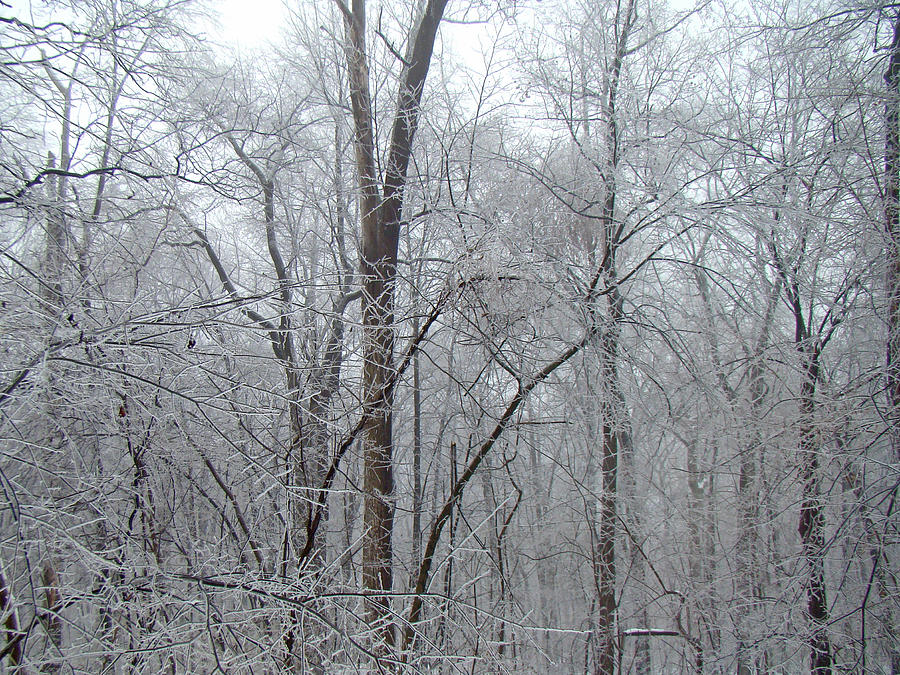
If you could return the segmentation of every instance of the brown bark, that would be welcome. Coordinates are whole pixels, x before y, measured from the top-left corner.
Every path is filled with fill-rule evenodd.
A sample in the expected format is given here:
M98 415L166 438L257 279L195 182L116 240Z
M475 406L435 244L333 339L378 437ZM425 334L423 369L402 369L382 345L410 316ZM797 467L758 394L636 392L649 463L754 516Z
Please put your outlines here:
M634 586L637 590L637 597L641 607L637 615L641 626L646 627L651 624L646 600L642 598L643 590L647 588L646 573L646 565L637 542L642 541L643 518L641 505L643 497L638 494L634 456L634 443L630 419L624 418L625 428L619 433L619 444L620 460L619 469L621 481L620 496L624 500L625 512L622 516L631 522L629 536L625 541L628 547L630 576L634 579ZM635 635L635 646L634 669L635 675L650 675L652 671L652 661L649 635ZM621 403L624 409L624 399Z
M414 570L418 566L421 556L421 523L422 501L421 464L422 440L421 417L421 389L419 355L415 354L413 363L413 481L412 509L413 513L412 534L412 549ZM413 323L413 334L419 334L419 322L417 316Z
M594 557L595 577L598 592L596 621L597 639L594 669L595 675L611 675L615 672L616 644L615 624L616 620L616 572L615 549L617 506L617 486L619 439L617 426L620 422L621 407L616 400L618 391L618 336L619 312L614 307L613 325L604 333L601 346L601 367L607 390L601 405L602 425L602 452L599 530Z
M340 0L336 1L344 17L351 104L355 135L356 166L360 193L363 336L364 539L363 548L363 585L368 594L366 617L384 651L394 646L394 633L387 593L392 589L393 467L393 383L394 320L393 305L399 237L406 177L419 115L419 106L430 63L437 31L448 0L429 0L417 27L412 33L401 79L397 107L392 128L383 188L380 189L376 169L372 111L365 34L365 0L353 0L350 9Z
M900 12L894 17L893 32L888 66L884 75L888 90L885 111L886 123L884 209L887 244L887 265L888 325L886 371L886 387L888 399L888 419L890 426L890 439L894 461L900 461ZM892 646L890 652L892 675L900 675L900 647ZM888 632L896 625L892 617L888 617Z
M595 675L613 675L616 663L617 646L615 625L617 608L615 595L616 577L615 545L617 513L618 440L624 412L624 400L618 380L619 339L623 314L623 299L619 290L616 257L623 226L616 221L616 173L619 161L617 96L622 66L628 51L628 39L636 18L634 0L629 0L624 8L617 9L614 25L616 33L615 51L608 73L609 81L604 113L605 122L606 160L601 177L604 193L602 216L603 242L601 274L610 291L606 296L606 324L601 333L601 368L606 392L601 403L602 425L602 487L600 499L599 534L594 555L595 577L598 594L596 625L598 641L594 664Z
M801 387L800 410L800 475L803 488L800 514L799 531L807 564L807 614L811 622L810 647L810 675L830 675L832 662L830 641L826 629L828 622L828 611L824 575L824 513L820 497L819 460L819 441L813 418L815 410L815 391L819 373L819 352L814 348L805 352L806 361L806 378Z
M46 561L42 573L46 606L46 612L44 624L50 642L48 651L52 652L54 657L59 655L62 645L63 632L62 627L62 620L59 614L63 605L59 589L59 581L58 576L51 562ZM44 672L55 673L60 672L62 666L61 662L51 658L44 668Z
M807 566L805 583L807 594L806 614L809 625L810 675L831 675L832 669L831 645L827 630L829 619L824 573L825 527L824 507L820 498L821 482L819 471L820 435L815 423L816 401L816 389L820 374L820 357L837 324L832 321L831 327L824 335L814 334L804 314L799 284L780 255L773 235L768 242L773 263L782 281L794 322L794 345L801 357L802 377L799 401L799 419L798 466L801 485L801 500L798 529ZM780 212L776 210L775 221L780 221ZM795 271L800 265L794 264Z
M891 439L894 458L900 461L900 425L897 420L900 413L900 14L895 19L889 64L884 76L888 88L886 108L885 176L884 199L885 227L887 238L887 284L888 303L887 388L889 408L889 419L892 423Z
M21 630L19 623L17 610L14 604L10 585L4 572L0 568L0 614L5 616L4 624L6 635L6 643L0 655L0 660L4 656L8 656L12 673L24 675L24 670L20 667L24 654L22 645L25 635Z

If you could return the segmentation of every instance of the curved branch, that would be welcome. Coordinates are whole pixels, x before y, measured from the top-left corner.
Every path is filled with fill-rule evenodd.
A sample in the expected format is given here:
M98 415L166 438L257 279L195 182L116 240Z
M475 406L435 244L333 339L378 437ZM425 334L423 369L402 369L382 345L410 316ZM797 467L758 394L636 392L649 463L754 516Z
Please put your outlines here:
M83 172L76 172L53 168L45 168L28 181L16 192L0 197L0 204L18 204L29 189L43 183L47 177L85 178L98 175L112 175L116 173L123 173L147 181L169 177L164 174L145 174L119 166L97 168Z
M191 221L187 214L177 207L169 207L178 214L198 238L215 270L224 289L233 300L242 305L241 310L249 319L267 331L275 356L281 360L286 360L279 331L277 327L256 311L244 306L245 300L238 292L223 264L204 231Z

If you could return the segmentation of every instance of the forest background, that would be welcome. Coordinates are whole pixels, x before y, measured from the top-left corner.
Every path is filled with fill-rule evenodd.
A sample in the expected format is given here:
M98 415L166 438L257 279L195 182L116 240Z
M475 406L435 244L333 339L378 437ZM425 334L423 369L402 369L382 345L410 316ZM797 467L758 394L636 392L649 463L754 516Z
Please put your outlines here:
M900 673L897 492L900 482L900 5L881 2L589 0L291 0L269 39L233 49L214 40L217 3L186 0L36 0L0 8L0 669L12 673L727 673Z

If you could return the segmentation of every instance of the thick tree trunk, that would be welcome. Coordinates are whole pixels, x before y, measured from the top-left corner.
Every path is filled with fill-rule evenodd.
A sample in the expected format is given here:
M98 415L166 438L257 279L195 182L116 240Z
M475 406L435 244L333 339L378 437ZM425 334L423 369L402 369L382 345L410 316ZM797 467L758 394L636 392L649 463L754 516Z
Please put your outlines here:
M364 505L363 509L364 533L362 572L363 587L369 594L366 605L366 619L377 635L376 641L389 649L395 641L386 592L392 589L392 550L391 539L393 522L392 411L392 393L387 389L393 358L394 339L393 324L393 299L399 228L398 221L385 226L380 217L381 199L375 165L375 151L365 38L365 2L354 0L351 14L345 12L351 102L354 121L356 160L360 194L361 250L360 272L363 280L363 383Z
M895 459L900 460L900 425L898 419L900 408L900 14L894 19L894 29L889 64L884 76L887 86L885 164L884 208L887 239L887 276L886 281L888 300L887 390L889 406L889 418L893 424L891 436L892 447Z
M616 259L622 229L616 218L617 185L616 179L619 157L619 142L617 96L622 66L627 53L628 39L636 18L634 0L628 0L625 6L617 9L614 25L616 34L615 49L608 73L609 81L604 113L606 154L601 180L604 193L601 222L603 241L601 275L610 292L606 295L607 305L604 319L596 318L601 328L600 354L604 393L601 404L602 424L601 491L599 509L599 536L594 554L595 574L598 595L597 602L596 630L598 641L594 665L595 675L612 675L615 671L617 646L616 633L616 570L615 555L618 458L618 442L625 412L623 404L624 399L618 380L619 339L623 314L623 299L618 286Z
M351 8L336 0L344 17L347 36L346 44L361 212L361 258L363 326L364 526L363 561L363 586L367 593L366 618L375 633L378 650L388 650L394 645L394 633L387 593L392 590L393 466L393 436L392 432L394 323L393 304L399 236L406 177L419 115L419 106L430 63L437 31L448 0L429 0L417 27L412 31L400 84L396 114L393 123L383 187L380 191L376 167L372 109L369 89L364 0L353 0Z
M824 573L824 514L820 496L819 461L819 441L813 418L815 407L814 395L819 373L818 353L814 347L805 355L807 359L806 378L801 387L799 460L802 485L802 500L798 530L800 534L807 565L807 605L806 612L810 622L810 675L831 675L832 669L831 644L827 633L828 613Z
M396 237L388 238L389 251L379 245L385 242L379 237L366 236L365 227L363 233L364 262L362 266L365 279L363 301L364 355L365 362L363 371L365 408L364 457L364 512L363 585L366 590L374 592L367 607L367 620L377 631L388 647L394 643L388 598L382 594L392 590L392 557L393 497L394 489L392 455L392 389L387 386L391 375L394 342L393 323L393 280L396 261ZM376 264L371 263L375 254L380 254Z
M888 325L886 371L887 377L886 387L888 399L888 419L890 426L890 439L894 461L900 461L900 12L894 17L893 34L888 67L884 75L887 86L884 201L885 226L887 242L887 266L886 285L888 300ZM889 648L892 675L900 675L900 648L895 644ZM887 629L889 633L897 622L889 615Z

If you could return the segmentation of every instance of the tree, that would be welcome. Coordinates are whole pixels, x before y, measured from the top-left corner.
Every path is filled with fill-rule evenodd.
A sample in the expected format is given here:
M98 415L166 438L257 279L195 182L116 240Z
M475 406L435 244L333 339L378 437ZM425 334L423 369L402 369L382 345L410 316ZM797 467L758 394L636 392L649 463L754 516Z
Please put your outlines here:
M884 78L887 85L887 100L885 107L886 138L885 143L885 175L883 189L884 215L887 240L887 272L886 279L888 302L886 377L886 387L888 403L888 423L891 427L890 437L894 461L900 459L900 426L897 415L900 408L900 112L897 107L900 96L900 13L893 19L893 33ZM882 595L888 593L882 572L877 571L880 563L882 567L888 562L881 557L886 555L879 545L872 556L873 575L878 577ZM892 675L900 674L900 651L895 646L890 653ZM889 630L896 626L896 620L891 617L889 609L887 623Z
M415 28L411 31L403 66L383 181L379 179L376 167L376 151L366 43L365 0L353 0L351 8L336 0L344 17L351 106L353 114L361 222L361 270L363 298L363 424L365 434L364 513L365 536L363 570L363 586L371 595L366 616L385 648L394 645L394 628L387 594L392 590L393 468L393 450L394 328L393 307L400 228L403 222L403 201L409 163L418 122L419 108L439 26L448 0L429 0Z

